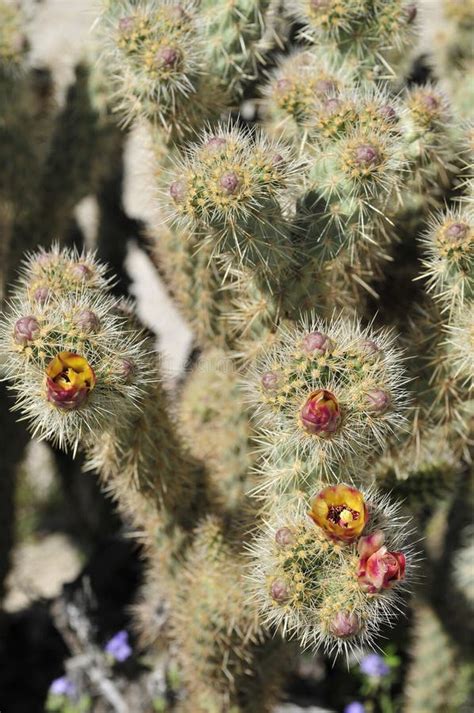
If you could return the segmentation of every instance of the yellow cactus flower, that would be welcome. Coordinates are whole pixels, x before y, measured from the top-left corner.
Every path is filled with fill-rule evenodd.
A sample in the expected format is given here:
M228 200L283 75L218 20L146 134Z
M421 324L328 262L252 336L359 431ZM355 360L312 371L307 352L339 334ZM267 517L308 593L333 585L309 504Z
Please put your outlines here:
M311 510L309 514L313 521L327 533L330 537L350 542L360 536L368 520L368 512L363 495L360 491L353 487L342 484L330 486L321 491L313 500Z

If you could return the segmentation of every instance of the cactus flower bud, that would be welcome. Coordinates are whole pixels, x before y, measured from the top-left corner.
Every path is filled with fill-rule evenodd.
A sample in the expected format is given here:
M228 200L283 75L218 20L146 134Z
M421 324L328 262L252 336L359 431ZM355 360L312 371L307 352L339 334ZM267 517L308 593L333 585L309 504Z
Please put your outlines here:
M78 313L74 318L74 322L77 327L82 331L88 333L97 332L100 326L100 322L98 317L95 313L90 310L85 309Z
M329 9L331 4L331 0L310 0L310 5L311 9L317 12L323 10L325 11Z
M48 400L58 408L65 410L73 410L79 408L86 400L90 391L94 388L96 381L95 375L91 367L85 358L71 352L59 352L50 363L46 370L46 395Z
M285 601L289 595L288 588L285 582L281 579L277 579L272 582L270 590L271 597L276 601L279 602Z
M135 364L131 360L127 359L122 359L118 367L119 372L125 381L130 381L134 374L136 369Z
M124 34L128 34L133 31L135 24L135 18L132 16L127 16L120 19L118 25L119 31Z
M342 484L330 486L322 490L313 501L309 517L332 538L347 541L351 541L360 536L368 520L368 511L362 493L354 487Z
M464 239L469 231L469 225L462 223L456 222L458 223L452 223L445 231L445 236L454 242L460 241Z
M359 165L368 167L377 165L379 163L380 159L379 153L376 148L368 144L363 144L355 148L354 155L355 162Z
M420 96L420 102L422 105L428 112L433 113L437 111L440 105L439 98L432 94L426 93L422 93Z
M386 412L390 405L391 401L390 395L382 389L374 389L367 393L366 397L367 403L367 408L372 412L380 414Z
M92 272L90 268L86 265L82 263L75 263L71 265L69 272L71 276L75 279L79 281L80 280L88 280L92 277Z
M314 89L317 94L325 95L333 93L337 90L337 86L335 82L331 80L327 79L318 79L314 85Z
M294 543L295 539L293 534L291 530L287 527L282 527L277 530L275 534L275 542L281 547L285 547L290 546Z
M329 436L336 432L341 419L341 415L339 405L335 396L330 392L321 388L311 393L300 411L300 420L305 432L323 437Z
M177 66L179 62L181 57L180 53L177 49L169 47L164 47L157 52L156 59L157 66L168 69L171 69Z
M49 298L51 296L51 292L49 288L45 286L41 286L34 289L32 296L34 301L42 304L46 302Z
M345 612L341 611L336 614L329 626L330 633L339 638L346 638L356 634L360 631L361 627L359 617L354 613Z
M225 146L226 146L226 140L222 137L212 136L205 142L204 147L211 151L217 151Z
M177 180L171 183L169 189L169 193L171 197L175 203L179 203L183 202L186 196L186 186L184 182L185 181Z
M332 348L332 343L329 337L321 332L316 331L308 334L304 337L303 342L303 347L304 351L310 354L313 353L320 354L324 353Z
M220 179L219 183L224 192L230 195L235 193L239 187L241 182L239 177L236 172L230 171L223 174Z
M279 386L280 380L280 376L277 372L271 371L263 374L261 378L261 382L262 386L265 391L269 391L276 390Z
M360 345L362 350L367 354L372 356L380 352L380 348L378 344L373 340L368 339L362 341Z
M339 99L333 97L326 100L323 105L326 114L330 115L335 114L341 109L342 103Z
M34 316L25 316L17 320L14 326L13 336L15 343L22 346L26 346L30 342L34 341L39 336L40 327L38 322Z
M285 93L291 88L291 82L289 79L285 78L281 78L277 80L276 84L276 88L278 92Z
M406 560L405 555L400 552L389 552L383 544L385 539L383 531L378 530L368 536L361 538L358 544L358 552L360 556L357 573L359 583L363 590L370 594L376 593L391 587L398 581L402 580L405 574Z
M394 108L390 105L387 104L382 106L379 110L379 114L386 120L391 122L396 120L397 118L397 114Z

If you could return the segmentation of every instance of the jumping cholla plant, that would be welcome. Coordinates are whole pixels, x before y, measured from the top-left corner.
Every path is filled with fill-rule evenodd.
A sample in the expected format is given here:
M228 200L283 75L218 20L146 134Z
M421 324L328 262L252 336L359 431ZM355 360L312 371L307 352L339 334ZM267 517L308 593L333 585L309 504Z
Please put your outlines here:
M416 37L427 30L414 3L403 0L331 0L253 1L104 0L95 26L99 47L95 71L109 111L122 127L139 126L149 137L153 219L147 227L149 249L170 294L193 329L197 357L179 386L165 386L151 336L141 327L132 301L116 296L114 279L93 252L70 250L59 244L28 253L1 319L1 368L19 412L34 436L86 457L86 469L96 472L146 554L146 575L134 611L138 640L152 670L176 665L179 695L170 695L163 710L190 713L270 713L283 690L286 675L303 654L286 639L294 638L303 649L348 658L365 654L395 625L416 584L419 611L429 611L431 624L441 631L440 616L449 622L441 639L452 663L458 660L456 637L469 620L452 614L473 604L468 578L469 530L465 521L474 497L466 473L471 462L472 420L474 237L472 206L472 127L457 117L459 96L449 81L449 66L473 63L463 38L474 12L446 7L451 27L463 27L458 63L443 44L443 55L420 59ZM409 682L427 663L425 618L417 615ZM10 59L10 35L0 29L0 68ZM414 711L422 696L410 682L408 698ZM449 696L435 700L430 711L443 712ZM458 702L465 692L460 678L455 688ZM414 572L426 569L425 587ZM417 541L427 541L423 560Z

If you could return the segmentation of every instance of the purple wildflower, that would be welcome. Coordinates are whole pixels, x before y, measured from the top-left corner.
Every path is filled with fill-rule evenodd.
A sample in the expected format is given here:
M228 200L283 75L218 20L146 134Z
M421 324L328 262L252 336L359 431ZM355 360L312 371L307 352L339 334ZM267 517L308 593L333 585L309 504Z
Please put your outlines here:
M132 649L128 642L128 632L122 630L113 636L108 642L105 647L105 652L114 657L116 661L122 662L129 658L132 653Z
M360 667L361 671L368 676L373 677L383 677L389 674L390 669L384 660L383 657L375 653L371 653L364 657L361 662Z
M365 713L366 710L364 705L360 702L354 701L345 706L344 711L344 713Z
M53 681L50 686L49 691L51 694L65 696L69 698L73 698L76 692L76 687L65 675L54 680Z

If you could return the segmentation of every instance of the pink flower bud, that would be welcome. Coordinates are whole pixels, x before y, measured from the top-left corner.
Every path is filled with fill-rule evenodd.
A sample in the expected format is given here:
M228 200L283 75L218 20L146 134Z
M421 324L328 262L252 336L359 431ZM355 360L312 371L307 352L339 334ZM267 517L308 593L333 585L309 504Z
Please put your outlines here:
M271 371L263 374L261 378L261 383L264 390L268 391L272 391L278 389L280 381L280 376L277 372Z
M135 23L135 18L132 16L128 16L126 17L120 18L118 25L119 31L124 34L127 34L133 31Z
M277 530L275 534L275 542L281 547L287 547L293 545L295 541L295 537L290 529L286 527L282 527Z
M323 437L332 435L338 428L341 418L340 408L336 398L331 392L321 389L314 392L310 395L300 411L300 419L304 430L313 435L318 435Z
M315 12L322 10L327 10L330 8L331 2L333 0L310 0L310 5L311 9L317 11Z
M316 331L306 335L303 340L303 350L311 355L311 353L322 354L332 349L332 340L326 335L320 332Z
M175 203L182 203L186 197L186 185L184 181L174 181L170 185L170 195Z
M397 118L397 114L395 110L392 106L387 104L379 108L379 114L386 120L391 122L396 120Z
M156 62L158 66L169 69L173 68L177 66L180 60L181 56L179 50L169 47L164 47L157 52L156 57Z
M52 255L47 253L41 253L35 257L35 263L41 267L45 269L49 267L52 263Z
M330 633L339 638L346 638L355 635L360 631L361 627L360 621L358 617L355 613L343 612L338 612L331 622L329 627Z
M340 100L334 97L333 97L324 101L323 107L326 114L331 115L336 114L340 109L342 104Z
M333 93L337 90L337 85L333 80L325 79L320 79L315 82L314 87L316 93L321 95Z
M375 413L381 414L387 411L391 403L391 399L389 393L381 389L374 389L367 393L366 397L367 405L368 410Z
M275 601L280 602L284 601L288 599L289 593L288 588L285 582L280 579L275 579L271 585L270 592L271 596Z
M230 171L223 174L220 179L219 183L221 187L226 193L230 195L235 193L238 189L241 182L239 177L236 172Z
M51 292L49 288L45 286L41 286L36 288L33 292L32 296L35 301L41 304L43 304L48 300L51 295Z
M217 151L221 149L226 146L226 140L222 137L215 136L211 136L204 144L205 148L211 151Z
M132 361L127 359L122 359L119 365L119 371L120 375L126 382L130 381L135 373L136 369L135 365Z
M380 160L379 152L376 148L368 144L357 146L354 152L354 156L355 162L359 165L367 167L374 166L378 164Z
M95 313L90 310L83 310L74 316L74 321L75 325L83 332L90 333L97 332L100 326L100 321L98 317Z
M358 545L358 550L360 557L357 574L361 588L369 594L374 594L391 587L398 581L402 580L405 576L406 560L405 555L400 552L389 552L383 544L384 540L384 535L382 531L377 531L368 536L360 538Z
M85 281L89 280L92 276L92 270L86 265L82 263L75 263L71 265L69 272L71 276L75 279L79 281Z
M21 346L25 346L30 342L32 342L39 336L40 328L39 324L35 317L31 316L25 316L17 320L14 326L13 337L15 342Z
M455 243L464 239L469 231L469 225L462 223L457 222L450 225L445 231L445 235Z
M367 354L370 355L374 355L380 352L380 348L377 343L373 340L367 339L369 340L363 340L360 345L362 350Z
M289 79L285 78L281 78L277 80L276 84L276 88L278 92L282 93L286 93L291 87L291 83Z
M422 93L420 96L420 102L425 109L430 113L434 113L438 110L440 103L439 98L432 94L426 93Z

